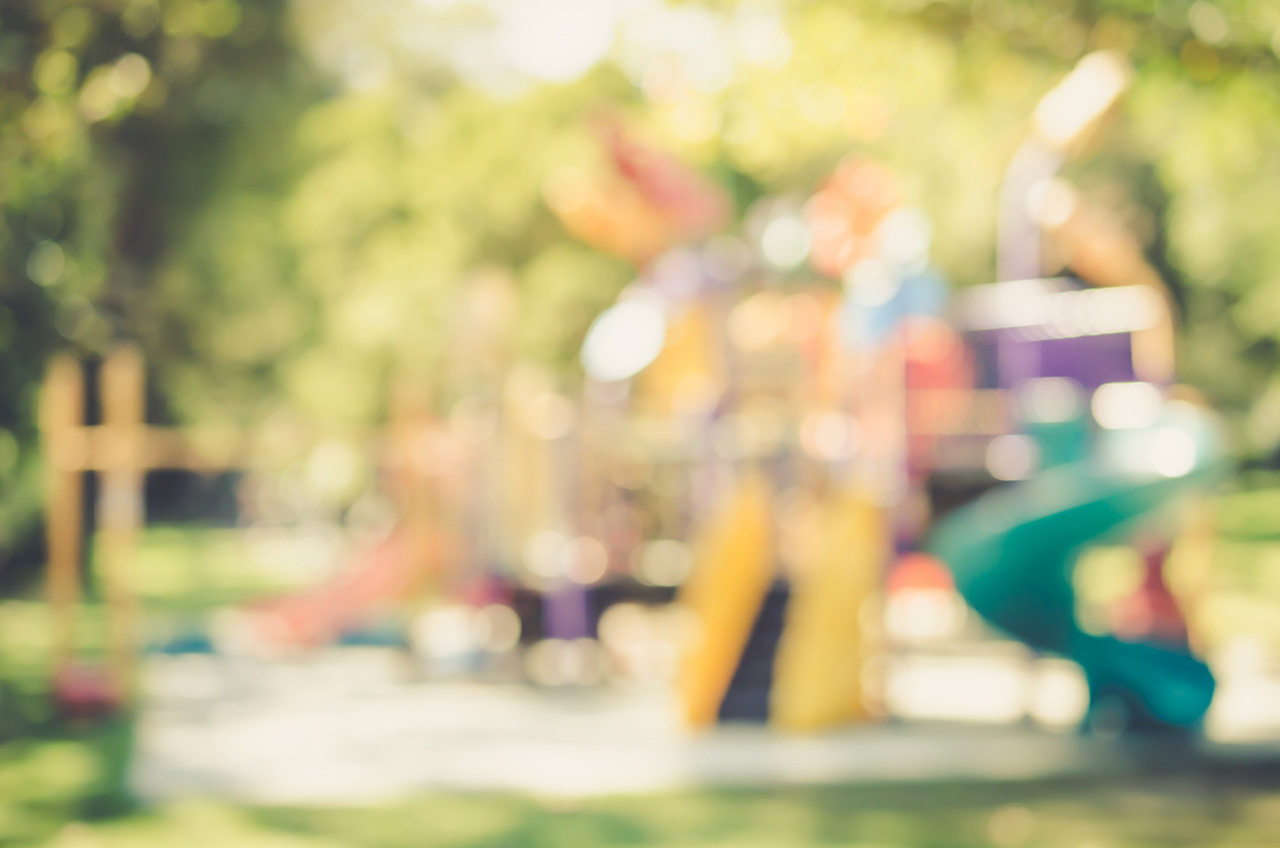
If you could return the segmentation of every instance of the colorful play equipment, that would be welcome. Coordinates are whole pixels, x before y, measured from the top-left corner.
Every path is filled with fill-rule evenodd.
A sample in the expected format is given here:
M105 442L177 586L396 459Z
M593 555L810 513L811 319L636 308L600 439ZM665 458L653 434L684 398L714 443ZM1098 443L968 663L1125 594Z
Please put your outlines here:
M853 159L843 164L809 206L814 270L843 280L841 373L844 395L831 408L846 410L862 441L855 457L840 464L833 504L861 491L855 510L820 531L831 557L830 566L763 579L759 545L778 546L759 535L761 474L753 470L725 511L709 523L698 569L682 597L703 625L688 657L682 691L690 722L752 718L802 730L855 719L862 710L852 672L863 668L856 614L896 555L919 564L919 546L952 570L955 588L981 617L1034 649L1070 657L1080 664L1089 686L1091 722L1099 728L1192 728L1207 711L1215 687L1209 669L1192 652L1176 600L1162 581L1160 564L1182 509L1222 473L1224 463L1211 415L1173 397L1172 317L1167 293L1134 238L1085 207L1055 173L1116 103L1127 82L1127 67L1112 53L1088 56L1036 111L1035 132L1015 158L1002 197L1000 267L1008 282L968 290L947 310L945 286L921 259L928 224L898 205L892 178L873 161ZM1088 545L1136 540L1148 547L1146 580L1127 606L1142 613L1113 633L1094 632L1079 623L1071 572ZM927 485L936 470L968 467L1009 483L930 525ZM1041 235L1053 238L1079 278L1041 279ZM845 582L825 592L817 573Z
M1048 456L1068 438L1076 443L1062 448L1061 461L1026 480L1000 489L947 517L933 531L929 549L951 567L963 598L984 618L1035 648L1068 656L1080 663L1088 682L1094 710L1121 708L1132 725L1192 726L1207 712L1214 688L1212 674L1183 644L1155 644L1087 633L1077 623L1070 569L1085 544L1130 533L1181 498L1202 488L1221 468L1216 438L1205 416L1194 409L1171 403L1147 426L1110 431L1093 438L1081 437L1068 428L1088 426L1079 415L1055 423L1064 429L1045 437L1041 451Z
M383 473L382 487L395 501L397 518L391 528L374 541L356 550L331 578L312 588L267 599L248 608L246 619L253 640L267 649L292 650L320 647L343 639L388 641L369 632L368 625L380 618L394 617L396 609L422 596L428 585L460 557L458 536L441 520L450 487L468 453L431 412L427 398L404 379L393 389L381 461ZM398 644L403 637L393 635L390 641Z
M1038 107L1034 130L1011 165L1002 195L1000 271L1006 281L965 293L958 317L977 351L986 383L1010 395L1019 431L991 442L990 457L1016 482L988 494L937 523L931 534L929 549L951 567L963 598L984 618L1038 650L1056 652L1078 661L1088 681L1092 721L1129 729L1193 728L1208 710L1215 684L1207 665L1192 655L1176 606L1159 576L1160 545L1151 556L1145 582L1148 633L1103 634L1088 632L1078 619L1072 580L1073 566L1085 547L1107 540L1172 537L1180 508L1225 470L1213 419L1203 410L1170 396L1173 358L1170 301L1156 273L1145 263L1136 240L1121 229L1099 229L1055 172L1119 97L1128 81L1127 65L1113 53L1099 53L1087 57ZM1076 271L1096 287L1068 279L1042 280L1041 230L1058 239Z
M1167 397L1167 390L1143 377L1134 336L1162 323L1163 301L1143 286L1091 290L1069 280L1005 282L967 293L971 337L993 380L1011 393L1021 432L994 439L988 453L1009 478L1027 478L995 490L943 519L932 530L929 549L952 568L958 589L972 608L992 623L1039 650L1057 652L1079 661L1088 681L1094 711L1112 711L1134 726L1193 726L1207 711L1215 685L1206 665L1192 656L1157 568L1147 573L1147 592L1159 606L1163 633L1104 635L1086 632L1077 620L1071 568L1087 545L1139 536L1172 537L1181 507L1222 473L1224 462L1211 418L1197 406Z
M741 484L725 509L703 531L699 567L683 587L681 600L697 618L700 630L681 671L681 684L686 720L696 726L714 723L720 712L775 577L769 557L773 547L771 536L771 507L768 483L760 476L752 473Z
M788 730L812 730L866 718L867 712L863 678L869 653L862 615L866 601L874 594L889 547L883 510L869 499L848 493L826 502L819 517L810 573L793 583L787 625L778 648L774 672L774 688L770 705L770 719L775 725Z
M1122 93L1127 71L1112 54L1093 54L1045 100L1001 194L999 282L953 295L930 259L931 223L905 200L892 170L866 155L845 158L809 200L764 197L749 210L741 232L727 232L730 204L724 191L607 118L596 123L599 161L551 175L546 202L569 232L636 265L636 278L596 320L583 341L581 387L506 355L500 341L517 295L500 271L477 278L460 306L453 382L420 373L395 385L386 427L346 439L379 467L377 487L396 513L388 528L311 589L253 603L238 616L253 644L271 651L299 651L334 643L382 619L449 668L475 668L474 655L524 649L526 677L546 685L591 684L610 666L671 670L662 647L622 644L639 634L680 631L684 642L674 681L684 719L694 728L743 719L804 732L875 716L875 654L881 595L904 588L962 597L985 620L1035 649L1071 657L1085 670L1096 718L1121 715L1130 726L1192 727L1208 707L1214 679L1189 648L1185 624L1159 574L1178 509L1219 474L1223 464L1209 415L1174 397L1170 300L1134 242L1088 208L1055 174ZM50 596L57 610L60 696L87 711L128 697L136 637L127 563L142 517L142 475L152 468L253 468L253 433L235 435L221 452L198 449L196 434L143 424L141 356L124 348L103 366L105 423L86 428L79 364L60 358L50 372L41 418L50 458ZM106 674L72 656L81 553L79 473L104 473L100 528L108 535L103 576L113 633ZM1086 547L1141 539L1148 572L1113 632L1096 632L1078 619L1071 571ZM948 513L931 493L940 475L961 472L999 487ZM1076 277L1043 279L1040 238L1054 238ZM686 615L643 619L644 606Z
M736 291L718 293L724 317L720 394L701 416L719 460L723 508L707 510L693 574L677 596L699 622L687 651L679 688L688 722L697 727L720 721L766 721L785 730L811 730L870 717L864 690L869 655L866 613L897 546L918 535L901 506L910 487L920 485L933 415L916 416L923 426L912 429L906 406L912 390L949 392L965 373L944 362L954 335L939 321L946 289L928 263L929 225L919 212L902 205L891 172L869 158L850 157L821 189L804 221L786 204L764 207L757 220L764 264L735 281ZM798 225L814 232L811 267L843 282L807 275L785 238ZM735 453L722 445L737 429L748 435ZM785 496L806 503L805 509L771 507Z
M53 699L70 716L102 716L127 703L135 693L140 610L133 572L137 541L144 522L144 476L155 469L179 469L204 472L261 467L286 459L262 450L248 434L206 434L177 428L149 426L145 421L145 366L138 348L123 344L110 352L97 369L96 394L100 398L101 423L86 424L86 365L64 354L51 362L41 394L40 428L46 454L48 561L47 583L53 619ZM258 605L249 614L253 637L265 646L296 648L328 644L375 614L409 599L449 556L450 537L440 531L432 496L439 491L441 462L426 471L406 458L421 457L439 427L419 416L396 414L388 433L389 488L402 494L401 516L392 530L352 558L351 563L323 585ZM77 652L87 576L99 587L106 636L103 656L82 656ZM86 508L94 511L98 536L92 574L86 568L82 534ZM85 504L81 476L89 472L98 473L97 501ZM187 650L210 650L208 635L181 639Z

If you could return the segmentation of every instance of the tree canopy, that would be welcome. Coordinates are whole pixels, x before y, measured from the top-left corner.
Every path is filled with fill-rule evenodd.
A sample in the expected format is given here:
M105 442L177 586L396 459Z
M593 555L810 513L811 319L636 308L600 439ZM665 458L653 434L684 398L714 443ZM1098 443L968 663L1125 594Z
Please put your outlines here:
M629 281L635 269L574 239L548 209L545 189L558 172L606 167L590 121L604 109L730 189L739 219L759 197L805 197L848 152L865 151L897 169L908 197L934 221L936 262L959 286L992 280L997 186L1038 99L1088 50L1111 47L1132 57L1136 78L1118 119L1070 171L1079 189L1141 235L1150 260L1169 281L1183 309L1181 374L1230 416L1241 454L1268 453L1280 439L1280 212L1280 63L1280 8L1267 0L926 0L743 2L416 0L30 0L0 9L0 347L0 497L9 534L29 528L34 506L34 389L50 351L68 347L93 356L119 338L141 342L157 379L155 414L208 423L258 421L279 414L333 428L367 424L384 414L387 380L398 369L430 370L458 354L468 296L483 281L511 295L504 345L573 379L575 352L590 319ZM573 24L573 39L555 41L544 28Z

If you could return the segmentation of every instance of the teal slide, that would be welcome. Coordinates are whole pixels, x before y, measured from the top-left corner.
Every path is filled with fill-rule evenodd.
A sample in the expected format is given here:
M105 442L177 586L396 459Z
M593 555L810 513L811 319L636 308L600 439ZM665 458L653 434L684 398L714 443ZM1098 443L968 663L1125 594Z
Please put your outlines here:
M987 621L1036 649L1065 655L1079 663L1088 679L1092 706L1116 701L1124 707L1129 728L1183 728L1195 726L1207 711L1214 691L1214 678L1205 664L1184 650L1084 633L1076 622L1071 570L1081 549L1089 544L1122 540L1143 524L1158 523L1185 496L1201 490L1221 473L1223 463L1214 429L1207 415L1185 403L1168 404L1157 422L1148 428L1105 431L1092 440L1088 454L1047 468L1027 481L1003 486L941 520L930 538L929 550L952 569L961 595ZM1039 434L1045 456L1054 443L1084 435L1086 423L1078 421Z

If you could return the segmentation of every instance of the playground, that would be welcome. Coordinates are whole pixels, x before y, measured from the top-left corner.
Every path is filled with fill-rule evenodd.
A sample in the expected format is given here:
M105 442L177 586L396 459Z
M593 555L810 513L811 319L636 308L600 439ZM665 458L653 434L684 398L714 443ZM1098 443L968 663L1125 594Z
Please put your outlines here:
M1045 26L1053 45L1023 66L1015 48L976 45L983 27L912 8L851 17L827 4L710 9L547 0L467 18L451 0L366 18L347 1L254 13L214 1L151 11L32 13L28 25L52 40L30 73L46 105L66 99L101 137L155 119L156 152L189 120L240 136L194 212L129 211L118 260L76 254L99 230L34 199L22 231L35 241L22 271L56 317L0 429L0 465L9 468L0 531L0 844L40 846L191 845L983 845L987 846L1268 845L1280 828L1280 454L1270 337L1245 343L1229 368L1218 341L1260 330L1269 300L1205 259L1209 189L1187 187L1194 165L1245 143L1168 137L1170 86L1236 80L1229 40L1251 31L1207 1L1157 19L1191 34L1180 48L1146 45L1110 11L1084 29L1071 9ZM235 94L234 61L191 94L195 118L172 111L208 43L266 73L282 55L299 64L254 95ZM119 37L168 45L153 57L142 46L77 82L77 46ZM788 89L838 34L880 52ZM55 145L54 104L27 110L23 133ZM270 113L298 139L296 160L261 145ZM690 27L724 46L723 68L673 35ZM947 86L969 74L994 94L977 108ZM991 50L1027 72L1017 88L983 59ZM934 107L953 134L930 143L918 119ZM810 135L763 116L788 108L788 90ZM487 65L432 45L450 43L495 51ZM900 54L914 56L896 78L862 84ZM0 314L0 335L26 332L17 306ZM953 56L929 27L964 33ZM390 42L375 34L394 17L405 27ZM119 136L119 149L143 151L143 136ZM981 119L990 138L961 145Z

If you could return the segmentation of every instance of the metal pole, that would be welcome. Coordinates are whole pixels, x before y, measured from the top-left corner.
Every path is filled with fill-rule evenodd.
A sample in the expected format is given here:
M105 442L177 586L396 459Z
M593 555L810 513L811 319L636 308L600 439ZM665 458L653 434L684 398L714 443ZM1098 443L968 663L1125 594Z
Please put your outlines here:
M1063 151L1051 148L1032 135L1019 147L1006 171L999 197L997 229L997 281L1006 281L1038 278L1043 274L1041 230L1035 207L1037 193L1044 190L1066 160Z

